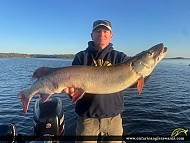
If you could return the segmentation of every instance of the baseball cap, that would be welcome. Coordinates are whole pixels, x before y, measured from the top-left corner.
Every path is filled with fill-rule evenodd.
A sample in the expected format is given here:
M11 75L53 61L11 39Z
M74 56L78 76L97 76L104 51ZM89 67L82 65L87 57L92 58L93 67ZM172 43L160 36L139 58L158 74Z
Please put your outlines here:
M112 30L111 22L107 20L98 20L93 23L93 27L92 31L94 31L97 27L102 26L106 26L104 27L108 28L111 32Z

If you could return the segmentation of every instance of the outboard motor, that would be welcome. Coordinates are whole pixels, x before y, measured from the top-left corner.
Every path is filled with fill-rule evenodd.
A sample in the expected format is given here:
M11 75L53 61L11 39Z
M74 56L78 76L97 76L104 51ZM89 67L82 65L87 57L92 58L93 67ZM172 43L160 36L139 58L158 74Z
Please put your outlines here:
M15 125L10 123L11 124L7 124L3 123L5 124L0 124L0 133L1 141L0 142L13 143L15 142L16 134L16 129Z
M52 97L54 98L50 98L44 103L42 103L42 101L40 99L36 101L33 112L34 122L34 135L37 136L42 136L46 135L55 136L60 136L64 134L64 118L62 101L61 99L57 97Z

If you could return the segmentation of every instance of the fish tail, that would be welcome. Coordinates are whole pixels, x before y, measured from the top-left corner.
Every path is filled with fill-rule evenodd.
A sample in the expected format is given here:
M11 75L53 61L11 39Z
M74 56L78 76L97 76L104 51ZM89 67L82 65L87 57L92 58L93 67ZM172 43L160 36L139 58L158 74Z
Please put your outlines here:
M26 116L26 115L28 108L30 100L24 91L22 91L18 94L18 98L21 99L22 104L24 112L24 116Z

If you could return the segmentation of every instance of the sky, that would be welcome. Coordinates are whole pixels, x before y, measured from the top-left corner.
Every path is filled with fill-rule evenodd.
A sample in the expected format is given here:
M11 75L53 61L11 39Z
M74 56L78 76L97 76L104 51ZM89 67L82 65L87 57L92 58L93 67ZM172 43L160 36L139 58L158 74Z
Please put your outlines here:
M91 39L92 24L95 20L104 19L111 21L113 32L113 37L112 41L114 49L123 52L129 56L133 56L159 43L163 43L168 49L167 57L185 57L190 58L190 0L0 0L0 53L12 53L39 54L75 54L78 52L87 48L87 44Z

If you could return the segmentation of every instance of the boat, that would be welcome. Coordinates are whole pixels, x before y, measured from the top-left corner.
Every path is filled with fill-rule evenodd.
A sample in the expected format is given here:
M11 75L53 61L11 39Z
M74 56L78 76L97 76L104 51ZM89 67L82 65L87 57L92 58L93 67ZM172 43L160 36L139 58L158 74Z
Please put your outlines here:
M41 142L48 141L52 140L53 141L56 136L56 138L63 136L64 134L64 128L65 124L63 108L62 102L61 98L57 97L53 97L55 98L49 98L47 102L43 103L39 98L35 103L35 105L33 109L33 134L31 135L27 135L19 134L16 129L16 125L12 123L0 123L0 141L11 143L20 142Z
M13 143L48 143L54 143L65 142L69 141L69 143L74 143L76 139L77 140L84 140L85 138L82 136L65 136L64 134L65 130L64 129L65 125L65 121L63 109L62 99L58 97L51 97L44 103L39 99L36 101L33 110L33 131L32 135L20 134L17 132L16 125L12 123L0 123L0 142ZM102 143L106 137L102 136L104 137L98 140L98 142ZM91 139L91 137L86 137L86 139L91 140L94 139L93 135ZM122 141L122 143L125 143L125 141Z

